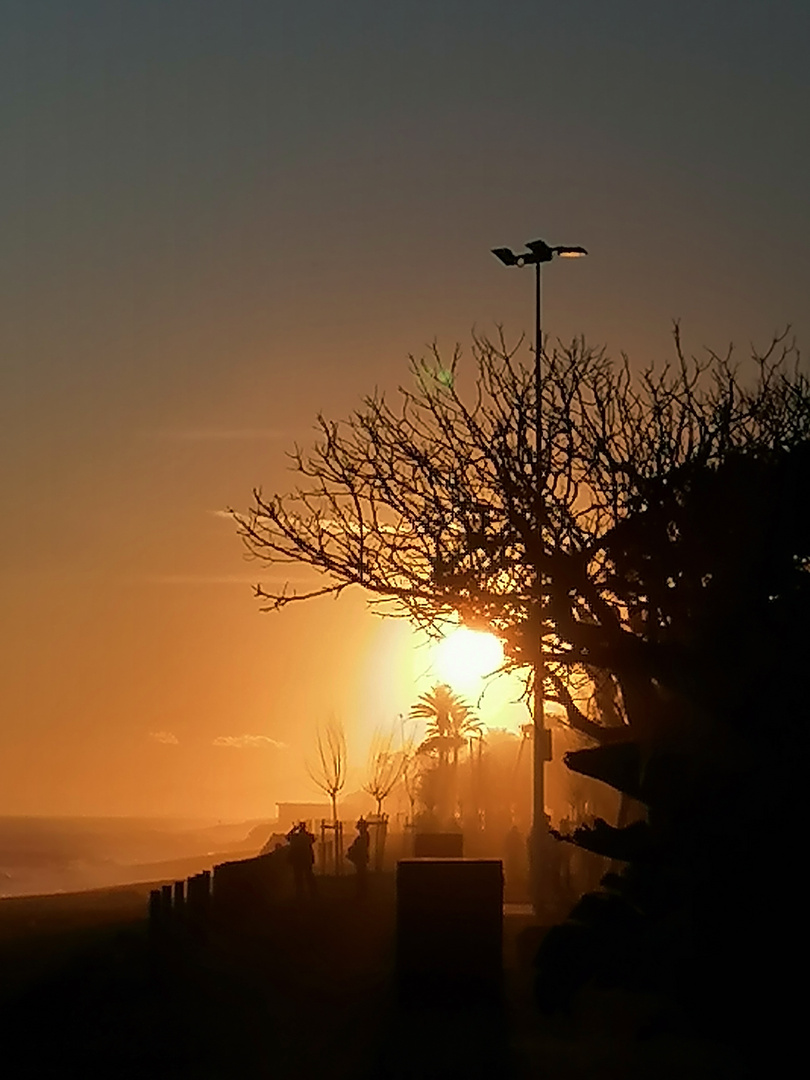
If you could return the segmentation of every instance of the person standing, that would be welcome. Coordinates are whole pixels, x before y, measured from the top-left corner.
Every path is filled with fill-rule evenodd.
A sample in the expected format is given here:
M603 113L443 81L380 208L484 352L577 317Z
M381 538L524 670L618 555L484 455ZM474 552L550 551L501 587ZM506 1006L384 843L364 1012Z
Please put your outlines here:
M369 825L362 816L356 823L357 833L345 856L355 865L356 874L357 896L361 897L366 895L370 844Z
M316 893L316 886L314 872L314 852L315 836L307 830L306 822L300 821L286 836L289 845L288 852L289 861L292 866L297 900L302 900L305 896L314 897Z

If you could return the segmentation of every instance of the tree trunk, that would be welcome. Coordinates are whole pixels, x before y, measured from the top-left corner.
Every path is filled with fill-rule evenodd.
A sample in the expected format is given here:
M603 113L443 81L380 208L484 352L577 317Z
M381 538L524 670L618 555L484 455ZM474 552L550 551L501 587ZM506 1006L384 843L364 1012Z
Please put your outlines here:
M438 815L443 829L445 826L448 813L448 758L446 749L441 749L439 754L438 799Z
M450 780L450 817L454 822L456 818L456 812L458 805L458 746L453 746L452 761Z
M333 839L334 867L336 876L340 875L342 868L341 860L342 854L339 849L339 826L337 810L337 792L330 795L332 805Z

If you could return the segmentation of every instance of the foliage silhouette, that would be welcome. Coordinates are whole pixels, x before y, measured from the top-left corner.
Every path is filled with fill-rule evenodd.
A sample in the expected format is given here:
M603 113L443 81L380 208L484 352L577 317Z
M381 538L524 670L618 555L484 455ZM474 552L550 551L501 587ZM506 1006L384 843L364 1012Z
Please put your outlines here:
M436 684L430 691L423 693L409 711L410 718L426 720L426 736L418 749L422 753L436 753L448 759L451 754L456 758L458 750L466 744L469 736L480 734L482 727L481 722L463 697L455 692L446 684Z
M457 787L459 752L473 735L480 737L482 733L481 722L463 697L454 692L449 685L438 683L429 691L422 694L409 711L410 719L426 721L425 738L416 750L420 754L436 755L438 762L439 797L442 805L440 815L453 815L457 796Z
M741 931L776 915L781 894L765 867L791 864L799 836L806 739L804 683L810 548L810 388L792 341L779 336L745 368L729 353L687 358L676 326L674 363L634 374L627 359L618 365L580 340L545 355L540 389L545 430L538 464L533 432L536 397L533 369L502 341L474 340L477 378L470 394L462 394L457 352L448 366L437 355L411 364L413 387L401 389L398 408L377 393L343 425L320 417L320 440L308 455L296 450L294 460L302 485L291 495L265 498L258 489L248 514L233 514L250 555L270 563L299 561L325 574L326 582L307 593L256 591L268 609L360 584L380 610L405 615L434 632L450 617L503 638L506 666L532 673L545 656L544 697L563 704L569 724L595 744L568 757L570 768L610 784L647 807L647 821L631 830L603 822L573 840L629 864L605 889L614 907L624 904L639 917L623 921L624 956L666 956L666 963L638 962L634 971L688 995L699 985L708 999L741 1003L734 987L745 986L738 943ZM587 955L605 957L604 921L590 920ZM748 948L762 962L776 952L759 933Z

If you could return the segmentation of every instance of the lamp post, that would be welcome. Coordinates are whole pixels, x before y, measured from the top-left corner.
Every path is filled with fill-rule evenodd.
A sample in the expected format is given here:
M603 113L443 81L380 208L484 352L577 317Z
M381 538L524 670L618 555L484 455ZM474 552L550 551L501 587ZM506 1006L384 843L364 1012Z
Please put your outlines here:
M538 646L534 669L533 716L533 776L532 827L530 851L530 869L532 898L536 911L542 904L541 869L548 836L548 820L545 810L545 795L544 772L545 762L551 758L550 743L544 719L544 691L545 669L542 644L542 569L539 559L535 574L538 591ZM496 248L491 251L505 266L535 266L535 428L535 517L538 547L542 548L543 493L542 488L543 473L541 458L542 436L542 338L541 315L541 268L543 263L551 262L555 255L568 258L588 255L583 247L559 246L551 247L541 239L526 243L528 252L516 255L510 248Z

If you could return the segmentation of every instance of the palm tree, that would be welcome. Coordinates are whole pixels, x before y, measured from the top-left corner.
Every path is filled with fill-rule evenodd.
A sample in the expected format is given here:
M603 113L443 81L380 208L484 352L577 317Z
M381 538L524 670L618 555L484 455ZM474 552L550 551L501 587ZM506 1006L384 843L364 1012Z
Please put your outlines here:
M481 722L465 699L456 693L446 684L436 684L431 690L421 695L409 712L410 719L427 721L426 736L416 752L437 755L440 783L443 794L454 810L459 752L471 735L481 736L482 730Z

